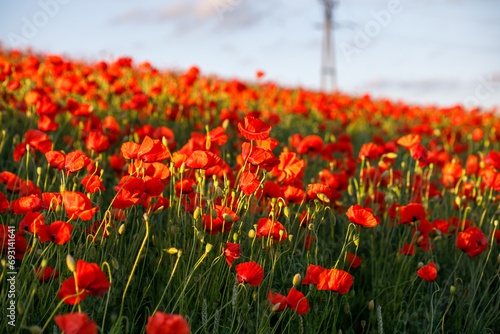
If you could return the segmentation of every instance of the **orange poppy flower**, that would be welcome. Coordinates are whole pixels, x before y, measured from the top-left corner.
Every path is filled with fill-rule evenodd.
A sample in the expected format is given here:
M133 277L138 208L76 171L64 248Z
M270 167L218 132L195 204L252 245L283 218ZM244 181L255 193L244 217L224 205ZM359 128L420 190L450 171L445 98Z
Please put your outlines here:
M240 187L244 194L248 196L249 196L255 193L260 184L260 182L254 174L246 171L244 171L241 176L240 179Z
M404 147L409 150L421 143L421 139L420 135L416 134L409 134L407 135L406 135L397 140L397 144L398 144Z

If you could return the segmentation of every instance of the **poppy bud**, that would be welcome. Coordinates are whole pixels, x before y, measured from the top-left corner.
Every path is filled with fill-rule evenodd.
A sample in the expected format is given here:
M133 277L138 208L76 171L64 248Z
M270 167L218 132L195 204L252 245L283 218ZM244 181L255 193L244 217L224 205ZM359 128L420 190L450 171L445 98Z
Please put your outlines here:
M297 273L294 277L293 280L293 286L298 286L301 282L301 275Z
M371 300L368 305L369 312L370 310L371 312L374 308L374 302L375 301Z
M208 243L207 244L205 249L205 253L208 253L212 250L213 246L212 244Z
M183 251L182 250L178 250L177 255L179 259L182 255Z
M384 155L386 156L386 157L390 159L396 159L398 155L396 153L390 152Z
M144 220L147 222L149 222L149 214L148 213L144 213L143 216Z
M459 208L461 204L461 200L459 196L456 196L455 201L455 203Z
M123 224L121 224L118 230L119 235L122 235L124 233L125 229L125 225Z
M201 215L201 211L200 207L197 207L194 212L193 216L194 220L198 220L198 219Z
M111 264L114 269L117 270L119 269L119 263L117 259L116 258L112 258L111 260Z
M366 321L365 320L361 320L361 325L363 329L363 331L366 326Z
M44 269L47 265L47 260L45 259L43 259L41 263L41 268Z
M178 253L178 249L177 249L173 247L170 248L169 247L166 251L168 252L166 253L172 254L170 255L176 254Z
M42 333L42 329L38 326L30 326L28 329L31 334L37 334Z
M183 174L185 170L185 163L182 163L181 167L180 168L180 174Z
M69 270L73 273L76 271L76 263L73 257L69 254L67 254L66 261L67 266Z
M231 223L233 222L233 218L228 213L224 213L223 215L223 219L227 222Z
M344 306L344 312L347 314L351 313L350 312L350 307L349 303L346 303Z
M1 260L1 264L3 268L4 267L6 266L6 261L3 257Z
M250 231L249 229L248 236L250 239L254 239L255 237L255 230L251 229Z
M213 220L217 219L217 213L216 209L212 209L211 212L211 217Z
M271 310L273 312L277 312L279 309L281 305L281 303L278 303L274 305L273 306Z
M454 294L456 289L455 286L451 285L453 286L450 286L450 293L453 294Z
M287 219L288 219L290 214L288 206L285 206L284 210L284 214Z
M497 258L497 263L500 264L500 253Z
M210 150L211 144L211 139L209 135L207 135L206 143L205 147L207 151Z
M419 262L418 264L418 268L422 268L424 265L424 263L423 262Z
M233 239L234 243L237 243L238 237L239 237L237 233L234 233L233 235Z

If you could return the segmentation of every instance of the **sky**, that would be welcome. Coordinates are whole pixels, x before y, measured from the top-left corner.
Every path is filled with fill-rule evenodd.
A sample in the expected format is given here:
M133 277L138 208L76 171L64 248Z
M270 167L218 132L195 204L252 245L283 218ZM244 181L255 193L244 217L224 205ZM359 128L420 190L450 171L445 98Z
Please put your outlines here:
M0 41L4 47L23 49L29 47L38 52L68 56L73 59L90 61L111 60L123 56L132 57L136 63L149 60L156 68L184 70L196 64L204 74L215 74L228 79L255 80L256 69L266 72L265 79L290 87L301 87L320 90L320 62L321 58L323 10L319 0L28 0L18 1L0 0ZM337 87L341 92L357 95L368 93L375 97L386 98L424 105L436 105L445 106L459 104L489 108L500 105L500 0L338 0L334 10L333 49L337 71Z

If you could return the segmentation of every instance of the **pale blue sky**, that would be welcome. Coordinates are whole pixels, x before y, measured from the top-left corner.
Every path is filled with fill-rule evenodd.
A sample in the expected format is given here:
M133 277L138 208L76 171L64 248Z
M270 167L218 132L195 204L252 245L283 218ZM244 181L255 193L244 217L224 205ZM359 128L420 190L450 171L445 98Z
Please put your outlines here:
M253 80L255 70L265 70L267 79L286 85L318 89L320 58L322 9L317 0L89 0L34 0L16 1L0 0L0 40L4 46L31 47L38 51L68 55L76 59L97 60L109 60L119 56L131 56L137 62L149 59L157 67L182 70L194 64L198 65L204 74L215 73L223 77ZM340 0L335 12L336 27L334 31L339 89L354 94L370 93L375 96L428 104L479 103L486 107L500 104L500 0L400 0L399 10L385 17L383 24L377 23L376 14L389 9L391 0ZM44 10L42 3L57 3L59 8L51 6ZM26 25L34 24L37 31L27 31ZM13 37L22 37L21 41L13 41ZM363 38L361 32L372 34Z

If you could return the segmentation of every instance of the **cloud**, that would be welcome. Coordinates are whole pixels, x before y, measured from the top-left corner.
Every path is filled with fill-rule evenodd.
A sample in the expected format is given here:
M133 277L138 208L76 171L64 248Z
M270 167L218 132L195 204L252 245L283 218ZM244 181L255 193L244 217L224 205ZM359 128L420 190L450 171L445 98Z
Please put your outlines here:
M402 80L380 79L374 80L367 83L362 87L369 90L372 89L386 89L417 90L422 92L425 91L434 91L438 90L445 91L450 91L459 88L463 84L455 80L448 79L434 78L428 78L430 79L416 80Z
M143 8L138 8L130 10L117 16L110 21L114 24L161 23L167 22L174 23L174 32L183 32L198 29L221 31L232 30L251 26L259 22L271 8L266 2L261 2L257 3L250 0L178 0L160 8L150 8L147 10ZM268 7L263 10L262 5Z

